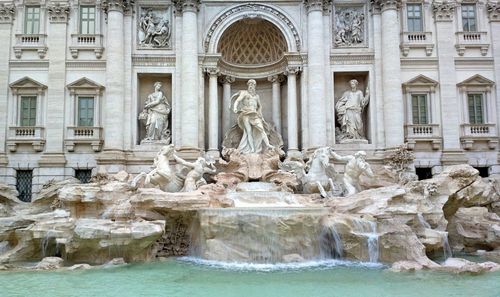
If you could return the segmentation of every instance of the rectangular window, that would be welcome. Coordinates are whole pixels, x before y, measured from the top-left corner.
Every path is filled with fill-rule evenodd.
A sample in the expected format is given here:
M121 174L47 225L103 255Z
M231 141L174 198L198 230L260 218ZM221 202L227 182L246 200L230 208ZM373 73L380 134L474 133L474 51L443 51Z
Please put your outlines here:
M468 101L469 119L469 123L472 124L483 124L484 122L484 114L483 95L481 94L468 94Z
M92 176L92 170L90 169L75 169L75 178L77 178L82 183L89 183Z
M18 192L18 198L22 201L27 202L31 202L32 190L32 188L33 170L16 170L16 189Z
M462 21L463 31L468 32L473 32L477 31L476 12L475 4L463 4L461 5L462 17Z
M427 95L425 94L412 94L412 108L413 124L427 124L429 123L428 118Z
M31 126L31 127L36 125L36 119L37 97L35 96L22 96L21 99L20 121L20 126Z
M421 4L407 4L407 18L408 32L422 32L423 30L422 12L422 8Z
M94 98L92 97L78 97L78 126L82 127L83 126L90 126L90 127L94 125Z
M94 6L80 6L80 34L95 34L95 32L96 10Z
M28 6L24 9L26 9L25 14L25 22L24 33L27 34L39 34L40 26L40 7L38 6Z

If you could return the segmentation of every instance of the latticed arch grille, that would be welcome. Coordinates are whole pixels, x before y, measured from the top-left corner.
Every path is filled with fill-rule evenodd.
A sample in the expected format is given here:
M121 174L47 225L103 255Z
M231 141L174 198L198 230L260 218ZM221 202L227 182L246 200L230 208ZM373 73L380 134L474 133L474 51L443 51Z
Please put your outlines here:
M240 65L256 65L269 64L277 61L281 59L287 50L287 43L281 31L274 25L268 21L259 19L246 19L238 21L233 24L224 32L218 45L218 50L222 55L222 59L228 63Z

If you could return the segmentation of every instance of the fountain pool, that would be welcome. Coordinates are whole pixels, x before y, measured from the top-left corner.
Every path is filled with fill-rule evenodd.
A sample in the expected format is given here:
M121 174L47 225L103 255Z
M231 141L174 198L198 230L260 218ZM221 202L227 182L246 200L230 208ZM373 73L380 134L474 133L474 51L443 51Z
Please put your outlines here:
M359 264L335 261L313 262L306 264L272 265L232 264L210 261L204 261L191 258L182 258L155 263L130 265L105 269L93 269L84 271L26 272L0 272L0 293L1 297L26 296L103 296L118 296L122 297L135 296L174 296L207 297L243 296L247 297L284 296L290 297L297 296L340 296L344 297L357 296L382 296L386 297L397 296L414 297L429 296L480 296L497 297L500 291L500 273L490 273L478 276L462 275L424 271L413 273L393 273L376 264Z

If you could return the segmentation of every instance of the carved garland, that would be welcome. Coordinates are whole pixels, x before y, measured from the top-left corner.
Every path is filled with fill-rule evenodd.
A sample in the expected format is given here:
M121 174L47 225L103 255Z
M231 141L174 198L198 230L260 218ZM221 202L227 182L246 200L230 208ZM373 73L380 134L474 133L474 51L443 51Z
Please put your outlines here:
M456 6L456 4L452 2L444 1L443 2L439 1L434 1L432 4L432 8L434 15L435 21L452 21Z
M487 12L489 17L490 21L500 21L500 2L488 2L486 5Z
M246 11L255 13L260 12L266 12L270 13L278 18L286 24L292 33L294 38L297 51L300 51L301 44L300 37L298 31L288 17L279 11L272 7L266 5L250 3L239 6L230 9L216 19L210 27L206 38L204 44L205 52L208 52L209 46L213 35L217 28L229 17L237 13ZM253 15L249 13L249 17Z
M0 23L12 23L15 13L15 7L11 4L2 4L4 3L0 4Z

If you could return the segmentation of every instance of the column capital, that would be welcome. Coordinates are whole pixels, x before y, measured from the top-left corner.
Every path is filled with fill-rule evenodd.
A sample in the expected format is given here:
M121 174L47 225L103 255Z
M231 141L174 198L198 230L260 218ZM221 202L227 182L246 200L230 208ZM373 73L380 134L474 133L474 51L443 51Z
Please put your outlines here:
M500 2L489 2L486 4L486 8L490 22L500 22Z
M200 1L201 0L174 0L173 2L175 7L176 13L193 12L197 13L199 9Z
M274 75L272 75L267 77L268 81L274 83L280 83L284 81L284 77L282 75L278 74Z
M284 74L288 76L288 75L293 74L297 74L302 70L300 66L294 65L289 65L291 66L287 66Z
M12 24L12 23L14 19L15 11L15 6L11 3L7 4L1 3L0 6L0 24Z
M373 14L380 14L381 12L381 0L370 0L370 12Z
M132 10L135 4L135 0L102 0L101 4L101 8L106 14L110 11L114 11L123 12L127 11Z
M304 0L304 4L306 8L307 12L317 11L321 11L324 12L324 9L326 5L327 7L327 2L331 3L331 1L325 0Z
M204 68L204 71L211 76L216 76L220 75L220 69L217 67L211 66L209 66Z
M235 82L235 77L227 75L223 75L225 76L221 76L220 81L221 83L226 84L231 84Z
M51 23L67 23L69 14L70 12L70 7L67 2L54 2L48 5L47 6L47 10L49 15L49 19Z
M434 16L435 22L442 22L446 21L448 22L453 21L456 5L454 2L450 2L445 0L446 1L433 1L432 4L432 9Z
M381 11L383 12L386 10L396 10L400 7L401 3L401 0L378 0L380 3Z

